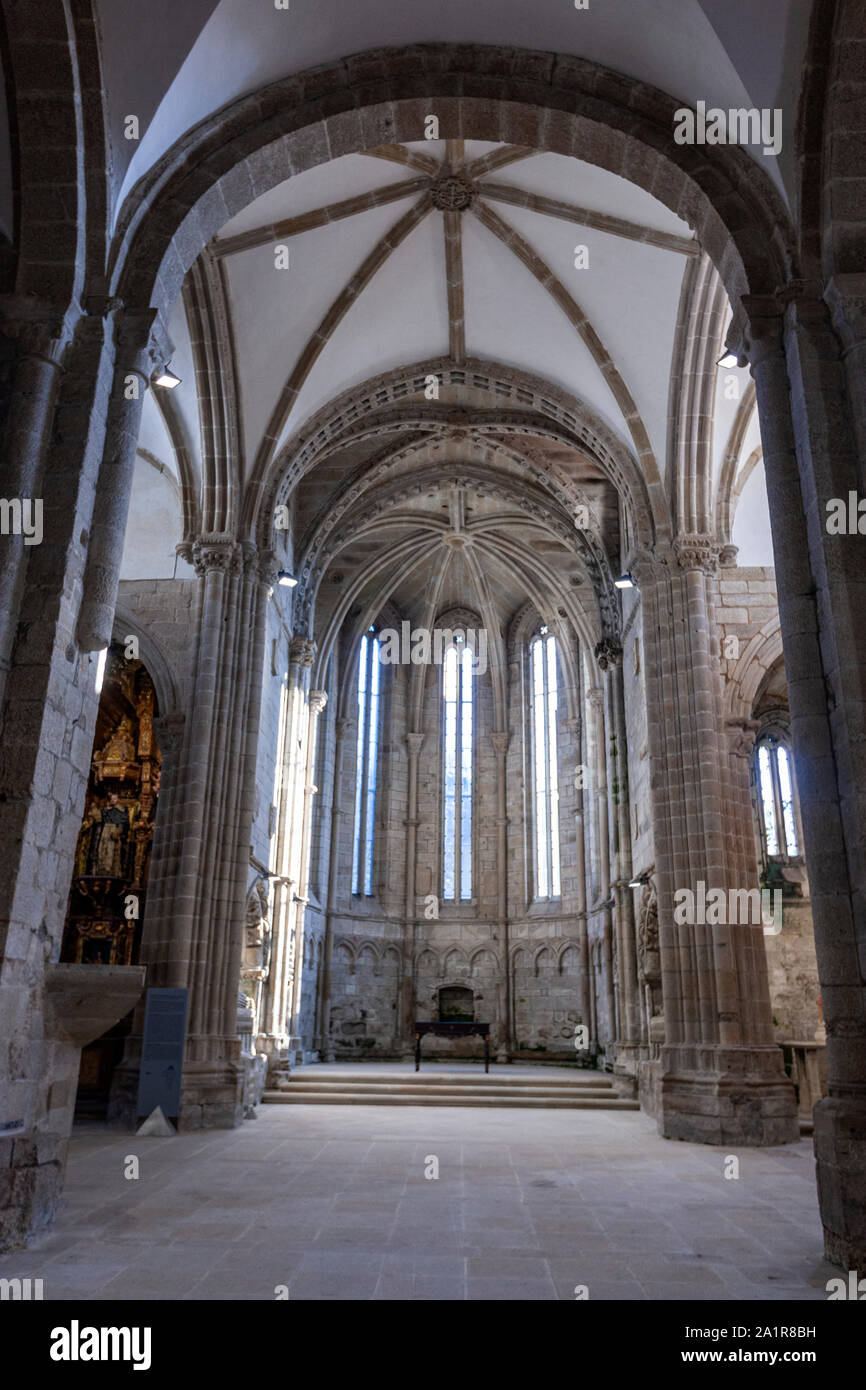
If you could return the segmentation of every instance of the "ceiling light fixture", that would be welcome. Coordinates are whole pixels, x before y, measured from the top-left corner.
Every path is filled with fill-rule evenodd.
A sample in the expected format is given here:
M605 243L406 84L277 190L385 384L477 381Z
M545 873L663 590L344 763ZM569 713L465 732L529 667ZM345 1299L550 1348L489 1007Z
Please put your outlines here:
M625 573L614 580L614 585L617 589L626 590L636 588L632 577L629 573Z
M294 588L299 581L287 571L283 569L278 572L278 583L281 587Z
M717 362L717 366L723 368L736 368L740 366L740 362L736 353L727 348Z
M169 363L166 363L164 367L156 373L153 378L153 385L167 389L174 389L181 384L181 379L172 371Z

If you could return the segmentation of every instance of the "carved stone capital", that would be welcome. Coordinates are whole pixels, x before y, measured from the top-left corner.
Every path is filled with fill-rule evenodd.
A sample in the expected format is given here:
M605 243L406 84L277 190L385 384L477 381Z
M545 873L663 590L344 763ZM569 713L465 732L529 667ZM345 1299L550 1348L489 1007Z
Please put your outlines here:
M417 756L423 744L425 736L423 733L415 732L410 732L406 734L407 746L411 755Z
M308 701L311 712L317 716L323 711L327 704L328 698L328 693L323 690L315 690L309 692Z
M674 548L680 567L686 570L700 570L709 575L717 573L721 546L713 536L701 533L692 533L679 536L674 540Z
M752 370L768 357L774 355L781 356L784 350L784 304L778 297L766 295L744 295L741 300L739 309L735 318L741 326L743 349Z
M725 726L730 751L733 756L743 759L751 759L754 749L757 735L761 727L759 721L731 719L727 721Z
M201 577L212 571L220 572L227 575L240 573L242 565L242 552L236 541L231 537L223 535L203 535L192 543L192 562L197 574Z
M303 669L310 669L314 661L317 648L315 642L308 638L299 636L292 638L289 649L290 664L299 666Z
M279 561L272 550L263 550L258 553L257 573L264 586L270 589L276 585L279 571L281 566Z
M619 665L622 659L623 651L621 644L612 637L606 636L596 645L594 650L597 663L601 671L606 671Z
M10 295L0 295L0 332L16 344L19 356L38 358L57 368L61 365L64 353L73 336L74 325L68 312L35 296Z
M501 732L497 731L490 734L491 742L494 749L499 755L504 756L508 748L510 737L509 732Z
M116 370L127 373L131 372L139 374L147 387L155 369L162 367L171 359L173 348L155 308L134 312L123 309L122 305L111 305L115 313L114 326L114 336L116 348Z

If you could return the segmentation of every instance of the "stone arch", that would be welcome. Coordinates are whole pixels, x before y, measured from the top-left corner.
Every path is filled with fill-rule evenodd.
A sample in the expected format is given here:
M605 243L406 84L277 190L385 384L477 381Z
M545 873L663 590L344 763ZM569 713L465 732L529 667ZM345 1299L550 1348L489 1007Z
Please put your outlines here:
M578 973L580 969L580 955L577 943L568 940L561 949L557 965L559 975Z
M88 289L97 296L104 287L108 218L105 166L106 136L98 40L90 6L53 4L41 7L3 5L0 39L8 100L16 217L13 247L0 259L1 289L23 296L38 295L62 313ZM62 123L76 138L58 143L57 132ZM45 46L50 44L51 62L45 62ZM53 119L43 119L47 109Z
M113 634L113 640L122 643L127 635L135 636L138 641L141 659L152 678L157 697L161 718L178 712L178 686L168 660L151 634L142 628L120 600L116 606Z
M337 943L334 950L335 963L353 974L355 973L355 953L351 944L348 941L344 940Z
M735 504L735 487L744 439L756 407L756 393L754 381L750 378L738 407L729 435L722 463L717 490L715 517L716 532L721 543L728 546L731 542Z
M534 974L538 976L542 969L554 971L556 963L554 954L551 948L546 945L542 945L534 952L533 962Z
M443 960L443 971L445 976L454 977L454 982L458 984L463 981L457 972L461 966L468 973L469 965L465 951L461 947L453 946L446 953Z
M472 953L469 961L470 975L475 975L479 968L484 969L498 969L498 962L495 953L487 947L480 947Z
M437 976L441 973L439 958L436 952L430 948L425 948L418 956L416 962L416 971L420 973L427 970Z
M380 961L378 948L370 941L366 940L356 944L356 969L365 968L371 963L374 974L378 974Z
M277 81L214 112L175 143L135 186L122 207L110 258L111 289L128 304L142 309L153 300L163 312L175 299L187 270L219 228L254 198L296 173L344 154L417 139L427 112L434 112L448 135L515 144L578 157L637 183L689 223L716 264L732 300L746 292L770 294L798 271L793 231L784 203L763 170L739 147L674 145L672 137L677 100L651 86L577 57L482 45L433 43L405 49L377 49ZM454 95L461 90L477 90L481 83L484 95Z
M776 612L761 628L746 645L726 683L725 692L725 703L727 718L749 719L761 684L770 670L783 655L780 619Z

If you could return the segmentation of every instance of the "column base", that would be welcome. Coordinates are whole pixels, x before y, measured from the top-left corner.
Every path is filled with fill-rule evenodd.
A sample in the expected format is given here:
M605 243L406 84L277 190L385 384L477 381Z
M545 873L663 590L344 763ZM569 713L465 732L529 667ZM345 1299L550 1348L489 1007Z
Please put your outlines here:
M824 1229L826 1259L845 1270L856 1270L860 1277L866 1277L866 1100L829 1097L820 1101L814 1108L814 1140L820 1212Z
M249 1070L242 1059L185 1062L181 1090L181 1110L177 1125L180 1131L235 1128L243 1123L245 1108L245 1092ZM122 1062L114 1072L107 1116L109 1127L134 1132L138 1124L137 1105L139 1078L139 1061Z
M784 1073L781 1051L776 1047L743 1047L688 1045L668 1045L661 1048L662 1072L658 1094L659 1113L657 1117L660 1134L666 1138L716 1145L745 1146L766 1146L795 1142L800 1136L794 1087Z

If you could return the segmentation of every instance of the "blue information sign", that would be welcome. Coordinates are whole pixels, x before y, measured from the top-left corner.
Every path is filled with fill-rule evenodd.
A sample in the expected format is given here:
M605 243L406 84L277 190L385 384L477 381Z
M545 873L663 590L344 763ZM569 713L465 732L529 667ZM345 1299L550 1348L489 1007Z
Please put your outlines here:
M148 1117L158 1105L166 1118L175 1118L179 1114L184 1053L188 992L187 988L150 988L147 993L137 1110L138 1117Z

